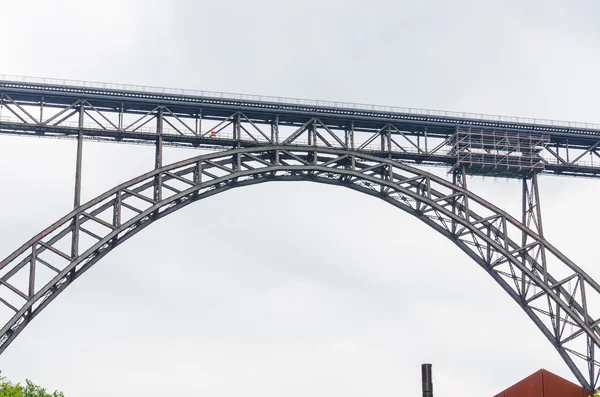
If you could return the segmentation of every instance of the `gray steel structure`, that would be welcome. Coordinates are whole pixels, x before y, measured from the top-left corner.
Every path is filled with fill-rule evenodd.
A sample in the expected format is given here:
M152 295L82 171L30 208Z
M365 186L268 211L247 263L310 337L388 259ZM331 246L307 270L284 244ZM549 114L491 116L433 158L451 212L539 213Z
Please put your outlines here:
M195 201L235 188L271 181L308 181L342 186L377 197L415 216L449 239L483 268L513 298L552 344L584 388L593 388L598 382L600 363L595 359L600 343L600 285L544 238L537 177L541 173L593 177L600 175L600 126L584 124L372 106L140 87L128 87L96 83L52 81L11 76L0 79L0 134L72 138L77 140L74 210L44 230L0 262L0 307L8 312L0 332L0 355L38 313L71 283L113 249L155 221ZM81 204L81 162L85 139L155 144L154 169ZM522 217L520 221L467 189L466 174L514 177L523 180ZM165 145L210 148L215 151L169 165L162 164L162 150ZM421 164L449 167L452 182L417 167Z

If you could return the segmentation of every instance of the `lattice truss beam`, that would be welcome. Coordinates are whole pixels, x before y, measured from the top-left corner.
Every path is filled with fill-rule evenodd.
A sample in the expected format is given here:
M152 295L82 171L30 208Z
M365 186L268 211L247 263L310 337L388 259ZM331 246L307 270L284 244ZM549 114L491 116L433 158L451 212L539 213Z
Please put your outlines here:
M30 321L72 282L114 248L153 222L193 202L233 188L269 181L290 181L305 180L344 186L379 198L415 216L450 239L486 270L497 283L518 303L556 348L582 385L589 387L597 384L599 364L595 357L600 344L600 314L597 307L600 302L600 286L584 272L527 225L527 219L521 222L464 188L464 175L456 175L454 183L403 163L343 149L310 147L268 146L257 148L243 148L204 155L159 168L124 183L80 206L47 228L0 262L0 323L4 324L0 332L0 354L10 344Z
M426 150L427 146L420 138L411 137L391 124L384 124L380 127L368 128L368 134L361 135L362 130L354 132L351 121L346 128L340 130L339 126L334 127L316 117L308 117L304 123L285 121L279 122L276 112L267 120L261 117L250 117L243 111L224 113L219 116L203 114L201 107L192 113L184 112L165 105L150 106L147 110L129 109L123 104L119 109L95 104L93 100L77 100L69 105L61 106L54 104L23 102L13 100L10 95L0 94L0 109L5 109L0 115L0 121L5 128L14 128L15 132L36 132L41 135L61 137L67 135L76 135L76 130L83 129L87 132L96 132L115 133L114 138L103 134L96 135L96 139L121 139L132 142L141 142L150 137L149 142L155 141L157 134L175 137L200 138L214 138L209 141L217 145L230 146L230 141L239 141L241 146L275 144L279 143L331 147L362 150L410 152L417 154L438 154L442 146ZM165 143L172 143L176 145L202 145L205 141L180 141L166 138ZM163 126L159 131L159 123Z
M16 99L0 90L0 133L53 137L77 137L80 132L87 139L137 143L152 143L162 134L164 145L222 148L283 144L352 149L366 153L387 153L390 157L420 163L450 166L456 164L455 143L451 134L428 133L427 122L415 116L415 123L387 121L375 118L368 126L355 127L351 113L344 121L323 115L313 117L300 115L281 117L276 107L272 110L215 110L215 104L210 108L187 104L167 104L154 100L143 104L137 103L108 101L102 98L83 97L66 104L47 98L33 96L28 100ZM535 167L554 173L593 176L600 176L600 140L590 140L586 143L552 142L544 135L540 142L541 163ZM500 144L514 133L501 128L467 127L457 126L456 131L468 129L474 134L491 137ZM496 165L512 169L522 167L523 159L514 164L501 156L495 156ZM502 172L502 176L511 177L511 172ZM469 154L469 161L473 161L473 154ZM492 168L491 174L497 174Z

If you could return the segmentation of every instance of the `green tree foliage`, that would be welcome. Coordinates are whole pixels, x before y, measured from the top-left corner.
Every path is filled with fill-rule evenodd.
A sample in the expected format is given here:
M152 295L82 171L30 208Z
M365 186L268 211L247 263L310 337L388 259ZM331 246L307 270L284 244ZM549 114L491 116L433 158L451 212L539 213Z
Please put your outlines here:
M0 397L64 397L64 393L57 391L52 392L54 393L49 393L43 388L35 384L29 380L26 380L26 385L14 384L10 382L3 377L0 376Z

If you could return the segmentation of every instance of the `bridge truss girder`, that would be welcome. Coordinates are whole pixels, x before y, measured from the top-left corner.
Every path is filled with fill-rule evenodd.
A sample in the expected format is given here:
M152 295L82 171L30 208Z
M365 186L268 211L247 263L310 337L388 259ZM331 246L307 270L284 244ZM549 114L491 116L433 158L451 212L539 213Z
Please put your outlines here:
M310 106L289 101L279 103L263 102L259 96L256 100L234 99L225 94L221 97L205 97L178 95L166 93L158 94L118 90L0 81L0 134L90 139L117 142L152 144L160 138L165 145L214 148L249 147L283 144L331 147L387 156L409 162L452 167L458 161L453 152L453 135L465 127L474 134L503 137L516 134L524 140L528 134L542 137L543 145L540 149L541 160L536 169L551 174L596 177L600 176L600 130L468 118L432 112L414 110L414 114L395 113L391 111L354 108ZM518 151L510 151L501 155L497 153L463 153L459 159L497 159L485 172L506 177L521 177L523 170Z
M457 174L454 183L398 161L344 149L303 146L276 145L255 148L241 148L203 155L165 166L157 162L156 169L124 183L81 205L37 235L0 262L0 306L5 314L0 331L0 354L39 313L71 283L113 249L152 223L193 202L234 188L270 181L310 181L347 187L379 198L415 216L451 240L481 266L520 306L553 345L581 384L589 389L597 384L600 365L594 358L600 345L600 313L592 314L592 304L600 295L600 285L545 240L541 234L464 188L464 175Z

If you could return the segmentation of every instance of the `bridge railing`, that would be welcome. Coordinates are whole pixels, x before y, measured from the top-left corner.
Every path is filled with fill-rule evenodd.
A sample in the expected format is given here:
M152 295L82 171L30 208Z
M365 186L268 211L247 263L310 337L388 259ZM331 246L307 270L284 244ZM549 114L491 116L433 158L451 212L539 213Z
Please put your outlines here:
M249 101L265 103L277 103L326 108L330 108L403 114L419 116L430 116L440 118L478 120L487 120L495 122L502 122L542 126L563 127L567 128L600 130L600 124L579 122L508 116L463 112L448 111L380 105L374 105L346 102L294 98L233 93L148 86L110 83L65 79L46 78L0 74L0 81L70 87L111 90L116 91L133 91L142 93L163 94Z

